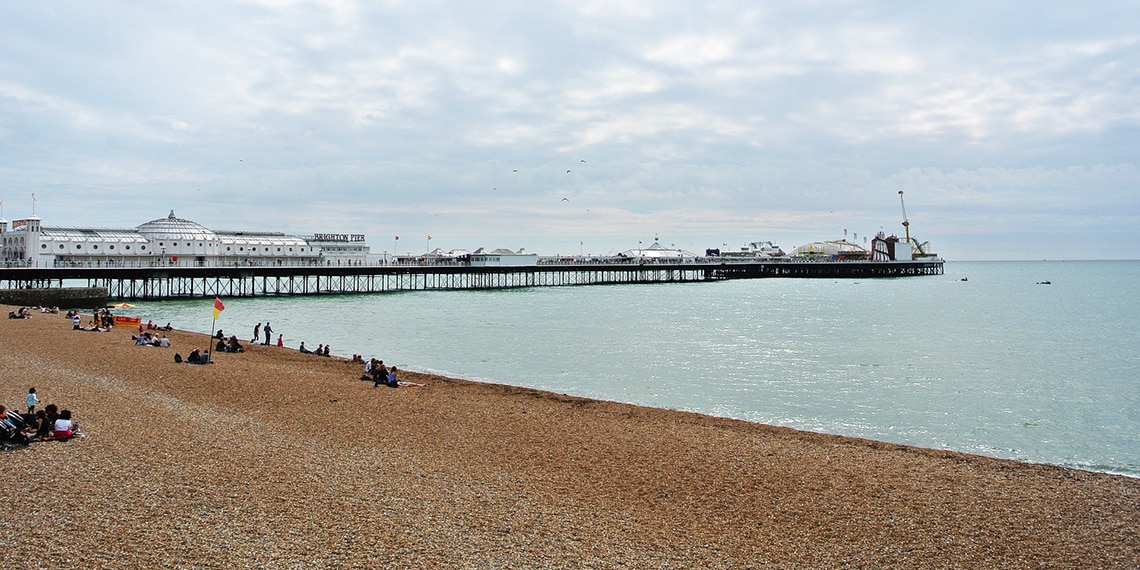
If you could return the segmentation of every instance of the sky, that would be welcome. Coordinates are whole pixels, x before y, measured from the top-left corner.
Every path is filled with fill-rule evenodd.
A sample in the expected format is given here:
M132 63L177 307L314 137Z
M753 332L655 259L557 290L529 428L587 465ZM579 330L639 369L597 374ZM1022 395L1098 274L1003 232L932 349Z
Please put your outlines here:
M700 253L772 240L787 250L810 242L845 238L861 242L879 231L904 236L904 207L911 235L948 260L1137 259L1140 227L1140 2L673 1L609 1L257 0L241 2L119 2L92 0L0 3L0 216L12 221L34 214L48 227L130 228L170 214L219 230L365 234L373 251L422 252L431 249L521 248L544 255L611 254L654 242Z

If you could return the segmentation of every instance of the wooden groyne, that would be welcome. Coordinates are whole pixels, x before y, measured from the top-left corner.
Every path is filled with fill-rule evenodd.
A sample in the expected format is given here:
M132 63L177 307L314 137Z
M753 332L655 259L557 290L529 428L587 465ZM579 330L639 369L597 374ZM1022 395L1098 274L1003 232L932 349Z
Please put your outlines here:
M108 290L103 287L27 287L26 288L0 289L0 304L22 306L64 307L69 309L80 308L93 308L106 306L108 299Z
M943 274L943 260L871 262L867 261L718 261L701 262L651 263L645 262L544 264L524 266L475 266L460 264L395 265L336 267L197 267L147 268L13 268L0 270L0 288L14 290L31 288L54 289L69 287L102 288L110 299L133 300L156 300L186 298L279 296L368 293L422 290L469 290L584 285L692 282L763 278L890 278Z

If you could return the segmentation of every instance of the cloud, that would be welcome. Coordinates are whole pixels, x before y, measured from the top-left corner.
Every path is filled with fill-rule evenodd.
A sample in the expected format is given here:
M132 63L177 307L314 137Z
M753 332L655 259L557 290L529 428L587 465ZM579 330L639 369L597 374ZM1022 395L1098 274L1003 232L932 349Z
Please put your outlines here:
M619 250L652 233L710 245L774 239L790 247L856 230L899 229L897 190L904 189L915 224L947 256L979 256L975 236L988 232L1019 243L991 255L1048 256L1048 227L1069 227L1087 257L1104 256L1103 236L1138 238L1137 157L1140 16L1121 4L891 5L872 3L622 2L506 3L295 1L157 7L98 1L73 5L68 19L52 4L19 4L0 8L0 169L9 216L37 190L38 211L49 225L90 225L91 211L100 211L102 225L133 226L170 211L212 227L367 233L430 233L441 240L499 239L535 250L565 250L592 235Z

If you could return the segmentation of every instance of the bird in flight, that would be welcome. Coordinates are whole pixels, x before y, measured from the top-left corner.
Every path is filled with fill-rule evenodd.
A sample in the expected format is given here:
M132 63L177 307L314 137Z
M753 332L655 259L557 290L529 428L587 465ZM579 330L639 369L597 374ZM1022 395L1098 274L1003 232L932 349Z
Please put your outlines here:
M567 199L569 198L564 197L561 200L561 201L566 202L570 201Z

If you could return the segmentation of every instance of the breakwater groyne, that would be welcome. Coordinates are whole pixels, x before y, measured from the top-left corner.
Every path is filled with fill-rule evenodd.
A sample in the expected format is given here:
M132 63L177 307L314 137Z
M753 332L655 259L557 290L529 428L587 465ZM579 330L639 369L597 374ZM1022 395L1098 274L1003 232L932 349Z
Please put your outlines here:
M90 268L0 268L0 289L88 287L105 289L109 299L134 300L156 300L190 298L282 296L369 293L424 290L468 290L613 284L694 282L760 278L890 278L943 274L943 260L901 261L718 261L682 262L572 263L517 266L475 266L459 263L438 263L414 265L276 267L270 266L216 267Z
M8 305L58 307L73 308L85 308L102 307L108 303L108 294L106 288L98 287L26 287L13 289L0 289L0 304Z

